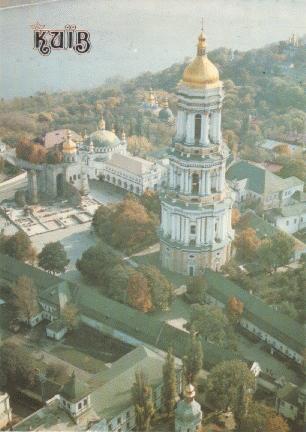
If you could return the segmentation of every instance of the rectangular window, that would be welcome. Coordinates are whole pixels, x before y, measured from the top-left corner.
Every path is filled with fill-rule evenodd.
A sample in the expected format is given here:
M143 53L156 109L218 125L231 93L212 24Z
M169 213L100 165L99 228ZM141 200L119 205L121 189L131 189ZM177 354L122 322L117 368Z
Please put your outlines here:
M191 225L190 229L190 233L193 234L197 233L196 232L196 226L195 225Z
M126 418L130 418L130 413L131 412L127 411L126 416Z
M82 407L82 403L80 403L82 402L78 403L78 409L81 409Z
M121 423L121 417L118 417L117 422L120 426Z
M86 406L87 406L88 401L87 400L86 398L83 402L83 405Z

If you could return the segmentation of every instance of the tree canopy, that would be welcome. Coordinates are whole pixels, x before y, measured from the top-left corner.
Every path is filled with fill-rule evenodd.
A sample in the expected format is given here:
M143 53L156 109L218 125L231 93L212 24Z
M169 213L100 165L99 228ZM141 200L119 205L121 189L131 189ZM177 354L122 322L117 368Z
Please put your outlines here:
M63 245L58 241L56 242L52 242L45 245L42 250L38 256L38 265L49 272L54 273L61 273L65 271L66 267L69 263L66 252Z

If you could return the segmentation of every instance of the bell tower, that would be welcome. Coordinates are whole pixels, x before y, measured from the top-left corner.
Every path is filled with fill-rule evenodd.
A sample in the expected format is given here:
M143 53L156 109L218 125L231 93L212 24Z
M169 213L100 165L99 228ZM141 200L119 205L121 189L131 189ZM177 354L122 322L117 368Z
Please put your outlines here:
M232 202L225 180L226 159L229 155L229 150L222 140L221 125L221 112L224 95L223 84L220 80L218 70L214 64L208 59L206 51L206 38L202 30L198 38L197 54L193 61L185 68L182 79L177 85L178 108L176 133L169 151L169 162L168 185L161 197L162 202L160 236L162 265L170 270L192 276L201 273L206 267L217 271L230 257L230 248L234 233L231 227L231 214Z

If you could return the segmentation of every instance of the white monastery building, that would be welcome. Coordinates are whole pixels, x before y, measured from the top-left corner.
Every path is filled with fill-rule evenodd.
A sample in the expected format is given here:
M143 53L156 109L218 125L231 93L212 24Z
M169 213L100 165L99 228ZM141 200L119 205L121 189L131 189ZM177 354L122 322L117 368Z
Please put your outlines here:
M202 31L198 39L197 56L186 68L177 89L178 107L176 134L169 152L169 172L167 189L161 196L162 204L160 234L162 264L166 268L179 273L191 275L198 275L206 268L217 270L228 261L231 255L231 243L234 236L234 232L231 226L231 215L232 201L229 190L225 182L226 159L229 155L229 151L222 139L221 126L221 109L224 96L223 83L219 79L219 73L216 67L211 63L206 54L206 38Z

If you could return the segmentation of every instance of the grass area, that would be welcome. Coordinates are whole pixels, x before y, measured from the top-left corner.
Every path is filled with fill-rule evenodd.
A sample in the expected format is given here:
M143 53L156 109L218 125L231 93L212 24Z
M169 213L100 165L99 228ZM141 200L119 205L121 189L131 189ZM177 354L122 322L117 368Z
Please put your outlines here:
M90 373L96 373L106 368L105 363L113 362L121 357L132 349L130 346L116 339L111 338L101 333L94 329L89 328L85 325L81 325L80 328L75 331L68 333L65 339L64 345L60 345L52 349L50 352L61 359L66 361L79 368L85 370Z
M152 265L158 268L164 276L172 282L172 283L178 287L184 284L186 284L188 277L183 275L177 274L161 267L160 256L160 252L154 252L154 253L141 256L133 256L132 259L134 261L140 265Z
M87 354L72 347L57 346L50 352L54 355L78 368L82 369L90 373L96 373L106 368L105 363L101 360L93 357Z

